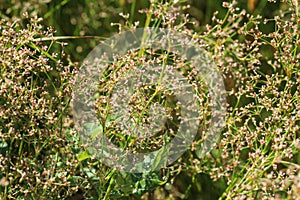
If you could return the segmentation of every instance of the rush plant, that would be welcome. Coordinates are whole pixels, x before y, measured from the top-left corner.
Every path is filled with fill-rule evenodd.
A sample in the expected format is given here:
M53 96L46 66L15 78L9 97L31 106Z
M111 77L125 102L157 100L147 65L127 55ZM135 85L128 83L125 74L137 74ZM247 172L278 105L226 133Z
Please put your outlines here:
M152 0L146 3L144 7L136 1L113 1L113 7L91 0L84 1L80 8L83 12L83 18L78 21L75 16L70 19L74 24L78 23L78 27L74 29L73 36L63 35L63 27L50 16L64 7L69 13L77 12L69 1L56 2L50 0L43 4L32 7L22 7L23 3L17 3L1 15L0 28L0 199L203 199L297 199L300 195L300 129L300 35L300 5L298 0L283 0L279 2L272 0L261 0L256 11L254 3L248 11L238 1L222 2L222 12L208 13L205 19L206 25L196 20L202 17L195 14L195 7L187 5L192 2L173 0L168 1ZM174 163L160 170L134 174L116 170L104 165L80 140L80 133L74 126L71 100L76 74L80 73L79 63L88 52L81 47L89 44L90 49L96 45L98 39L111 34L136 29L141 27L169 28L187 36L196 44L202 47L213 60L223 77L226 91L226 121L219 139L205 156L200 157L201 145L204 141L210 117L210 100L207 86L200 77L193 75L193 66L174 52L160 51L138 48L115 58L107 68L105 77L99 81L95 111L102 126L98 131L119 147L135 152L149 152L160 148L174 137L180 120L180 106L171 92L163 91L163 86L159 88L160 79L154 84L143 84L134 89L138 92L130 98L129 112L124 113L123 102L112 101L114 88L119 88L122 94L122 78L131 69L140 70L139 66L153 66L153 64L163 64L167 70L176 70L184 75L198 92L198 110L202 118L197 135L189 149ZM154 129L168 127L153 137L140 138L131 135L133 122ZM277 6L271 17L258 12L265 6L273 4ZM44 17L45 21L38 17L18 16L21 8L27 8L31 15L39 14ZM102 25L108 32L100 36L84 36L89 32L93 34ZM89 26L90 20L85 17L97 14L98 21ZM120 124L113 112L117 112L126 123ZM157 103L167 107L164 114L157 106ZM119 17L111 17L117 11L123 11ZM94 124L87 124L87 129L94 130ZM53 23L58 26L53 28L46 23ZM130 127L128 132L120 131ZM75 42L68 47L66 40L70 43ZM65 27L68 32L73 28ZM113 22L108 28L108 21ZM81 33L79 26L84 28ZM208 1L211 6L214 1ZM163 158L158 154L157 159ZM212 16L210 21L207 16ZM137 14L137 8L141 8Z

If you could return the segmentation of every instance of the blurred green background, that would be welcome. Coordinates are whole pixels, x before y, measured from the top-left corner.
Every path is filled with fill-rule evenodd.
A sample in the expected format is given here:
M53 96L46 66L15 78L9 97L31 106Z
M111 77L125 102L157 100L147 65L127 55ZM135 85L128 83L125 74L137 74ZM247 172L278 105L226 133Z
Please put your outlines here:
M1 18L9 18L21 16L23 13L28 12L30 16L38 16L44 18L43 22L45 26L52 26L56 31L55 36L94 36L107 37L117 32L119 28L115 23L124 24L124 20L119 13L130 14L130 22L139 21L139 27L144 27L145 18L145 14L141 14L139 10L149 8L150 2L149 0L63 0L32 0L26 1L14 0L10 1L6 0L0 0L0 4ZM202 31L205 24L210 24L214 12L218 11L218 17L222 18L227 11L222 6L223 1L219 0L181 0L178 4L185 5L190 5L190 8L185 11L189 14L192 22L195 22L195 26L191 27L196 31ZM68 44L65 52L70 55L73 61L81 62L92 49L99 43L99 39L85 38L73 39L65 40ZM279 3L268 3L267 0L238 0L239 7L246 10L250 13L259 14L265 17L272 17L276 11L280 7ZM264 27L264 31L268 32L272 30L272 23Z

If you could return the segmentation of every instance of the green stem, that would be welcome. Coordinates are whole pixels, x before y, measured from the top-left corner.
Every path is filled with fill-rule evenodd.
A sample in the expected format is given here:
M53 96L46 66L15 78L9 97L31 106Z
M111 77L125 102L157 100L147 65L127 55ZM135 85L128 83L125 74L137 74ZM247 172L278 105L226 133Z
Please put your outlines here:
M144 31L143 34L142 38L141 45L138 57L141 58L144 53L145 49L145 43L147 36L148 35L146 31ZM150 4L149 12L148 12L144 27L146 28L149 27L151 20L152 14L151 10L152 8L152 4Z
M109 185L107 189L104 197L103 200L107 200L109 196L109 192L110 193L113 182L115 180L113 176L113 175L115 172L115 170L113 171L111 176L112 176L110 180Z
M130 16L130 20L131 24L133 23L135 10L136 4L136 0L133 0L131 7L131 11L129 12L131 12Z
M164 57L163 63L163 67L161 72L160 75L158 82L157 86L158 84L158 86L155 91L151 97L148 101L146 105L144 107L141 113L141 117L145 112L145 111L150 104L157 94L161 91L159 87L161 84L163 76L166 66L166 59L168 58L170 50L169 49L167 54L165 59Z
M97 36L54 36L52 37L48 37L36 38L32 40L35 41L45 41L60 40L78 39L106 39L105 37Z

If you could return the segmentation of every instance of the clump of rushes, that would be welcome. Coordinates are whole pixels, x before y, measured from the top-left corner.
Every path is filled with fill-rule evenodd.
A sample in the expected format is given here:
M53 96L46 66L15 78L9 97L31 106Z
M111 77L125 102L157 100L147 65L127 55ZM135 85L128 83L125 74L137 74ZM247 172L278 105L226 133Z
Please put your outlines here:
M30 199L40 199L40 197L55 198L66 197L82 187L81 183L75 184L73 177L78 164L73 152L69 143L74 135L63 128L69 124L67 110L70 99L71 82L77 67L62 61L66 59L63 48L63 43L55 42L53 38L53 29L49 28L45 31L39 23L41 18L30 18L25 15L23 23L17 19L0 21L0 144L0 176L1 182L0 191L1 199L11 199L15 198ZM39 38L50 38L48 42L39 41ZM51 49L56 49L55 53Z
M200 159L197 155L203 139L196 139L190 149L174 164L166 169L161 170L160 175L163 182L157 181L156 189L144 195L142 199L167 199L197 199L201 198L208 199L296 199L299 195L299 179L300 169L299 150L300 100L299 91L300 87L299 10L298 1L282 1L280 10L273 19L263 19L258 15L254 16L237 7L237 2L224 2L223 6L228 10L224 18L219 19L216 12L213 18L213 23L206 26L205 32L195 33L187 28L190 24L188 16L183 14L183 7L177 6L175 2L161 3L153 0L150 9L140 11L148 16L144 26L171 28L188 35L210 53L219 69L223 73L227 94L227 120L220 141L215 145L213 150ZM102 95L97 102L98 115L104 126L110 111L107 106L113 88L120 74L133 65L145 64L146 50L143 55L132 52L119 59L111 69L124 68L117 71L110 70L112 79L101 83L100 91ZM160 148L163 140L159 137L154 140L132 140L122 134L118 135L118 124L113 124L106 133L113 141L121 146L138 151L146 151ZM147 179L142 183L141 177L132 179L128 178L127 185L133 185L130 191L125 192L120 189L120 174L114 171L110 175L110 181L105 197L121 191L128 194L147 190ZM133 96L135 109L139 109L138 104L142 105L145 97ZM139 23L132 23L128 21L125 27L120 25L121 30L135 29ZM261 28L266 24L274 25L274 30L268 33L264 32ZM205 124L202 124L201 131L205 135ZM128 20L130 15L121 15ZM210 189L205 189L207 184L211 185ZM179 62L176 66L186 66ZM164 55L160 53L157 57ZM131 183L135 180L136 184Z
M206 26L205 32L196 33L190 29L193 25L185 13L182 1L165 1L151 0L150 8L139 12L146 15L144 26L171 28L189 36L209 52L223 75L227 92L227 120L220 140L205 157L198 158L202 138L199 134L190 149L172 165L158 172L141 174L129 174L112 170L95 160L78 142L78 136L68 121L70 100L74 73L76 73L76 67L64 62L63 43L59 43L54 40L39 40L39 38L53 38L53 29L43 31L38 18L28 19L28 25L22 27L18 21L1 20L0 25L0 149L0 184L1 198L42 199L40 198L55 199L71 196L75 191L81 190L88 197L103 199L185 199L296 199L300 197L300 156L299 152L300 144L299 134L300 116L300 71L299 0L284 0L280 2L280 8L274 18L264 19L258 15L252 15L237 7L237 1L222 3L228 13L221 19L216 12L211 24ZM116 82L126 68L153 62L164 61L166 55L162 52L152 52L149 48L143 51L129 52L123 57L118 57L108 71L115 79L99 83L99 96L96 107L100 121L104 126L111 112L106 106ZM160 148L163 142L173 139L172 131L165 137L159 134L153 139L137 139L118 131L124 124L110 123L105 133L116 145L137 152L148 152ZM147 115L139 116L137 111L153 96L151 85L142 85L140 95L132 96L132 117L142 123L148 124L150 128L159 128L150 123L158 120L154 117L149 122ZM209 116L207 92L207 88L200 82L198 86L201 90L199 94L204 112ZM119 25L120 30L134 30L142 22L132 22L133 17L124 13L125 25ZM175 61L181 72L187 65L186 61L171 54L165 61ZM158 103L167 104L173 94L163 93L153 97ZM175 107L166 110L167 122L172 121L178 112ZM200 128L201 134L205 135L206 125L204 120ZM264 26L273 27L273 30L266 32Z
M214 15L212 24L206 26L206 31L199 33L194 33L185 27L189 22L188 17L180 14L182 10L173 3L159 3L155 1L149 10L143 10L148 16L146 26L173 28L190 36L211 54L218 67L223 74L227 92L227 121L220 142L216 144L214 149L203 158L199 159L197 155L198 148L202 141L197 139L189 151L173 165L169 167L170 179L164 187L159 187L152 193L148 193L149 197L156 193L158 198L198 198L205 195L202 187L212 180L213 190L217 191L210 199L218 198L223 199L297 199L299 195L299 181L300 167L299 152L300 98L299 94L300 84L300 48L299 27L300 21L298 1L282 1L280 9L273 19L264 19L258 15L252 15L239 8L236 1L223 3L224 7L228 10L226 15L223 19L218 19L218 12ZM185 191L175 188L188 183L182 181L181 174L190 177L190 184ZM271 32L264 32L263 27L267 24L274 27Z
M263 19L259 15L253 16L235 6L238 2L234 1L232 3L224 2L223 6L229 10L224 19L218 19L217 12L213 18L213 25L207 25L205 32L195 35L207 50L212 53L215 62L224 75L228 98L227 122L221 140L205 158L199 159L192 151L179 161L177 168L174 172L183 171L192 177L193 184L201 183L204 174L208 174L215 183L215 187L219 190L219 194L212 198L229 199L299 199L299 179L300 167L299 152L300 98L299 94L300 84L300 48L299 27L300 21L298 1L281 1L282 8L273 19ZM274 30L269 33L265 33L260 29L267 23L273 24ZM192 150L197 148L197 140Z

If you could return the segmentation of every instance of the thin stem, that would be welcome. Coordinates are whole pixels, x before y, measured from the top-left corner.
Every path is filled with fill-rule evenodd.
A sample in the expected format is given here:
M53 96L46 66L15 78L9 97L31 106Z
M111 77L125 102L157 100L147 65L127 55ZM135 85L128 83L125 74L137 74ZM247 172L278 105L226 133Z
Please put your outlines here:
M136 0L133 0L131 7L131 9L130 14L131 12L130 16L130 20L131 24L133 23L135 10L136 4Z

